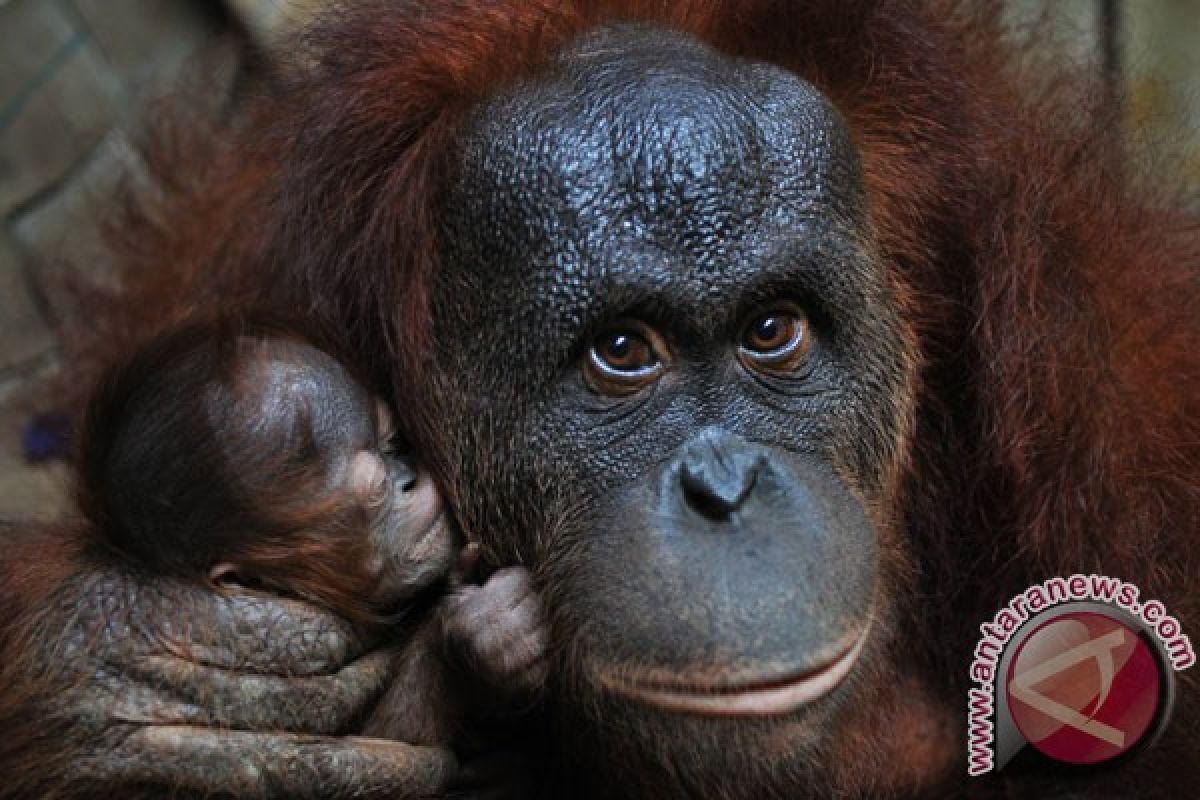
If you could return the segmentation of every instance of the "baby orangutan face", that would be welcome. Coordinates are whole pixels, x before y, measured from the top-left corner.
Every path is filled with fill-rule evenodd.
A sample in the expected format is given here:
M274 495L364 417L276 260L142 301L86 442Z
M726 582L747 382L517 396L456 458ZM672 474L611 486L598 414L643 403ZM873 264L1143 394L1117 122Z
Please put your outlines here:
M445 514L441 496L428 474L411 456L395 449L396 427L384 402L373 396L332 356L303 342L283 339L241 343L237 376L225 398L226 465L238 465L234 481L249 486L245 494L260 499L258 516L270 524L275 508L281 517L293 517L288 509L301 509L309 522L304 533L327 545L325 550L296 548L294 559L350 559L338 573L368 578L370 606L382 610L392 610L446 576L455 562L459 545ZM216 583L256 584L288 590L306 588L275 574L248 548L249 557L241 560L233 552L209 571ZM271 451L269 462L289 468L255 468L252 460ZM293 475L304 473L312 479L293 481Z
M374 404L375 447L357 450L349 460L348 487L368 508L371 516L369 572L378 577L375 601L385 605L404 601L446 575L454 563L458 548L439 493L428 472L407 455L393 452L391 444L395 436L394 422L384 403L377 399Z

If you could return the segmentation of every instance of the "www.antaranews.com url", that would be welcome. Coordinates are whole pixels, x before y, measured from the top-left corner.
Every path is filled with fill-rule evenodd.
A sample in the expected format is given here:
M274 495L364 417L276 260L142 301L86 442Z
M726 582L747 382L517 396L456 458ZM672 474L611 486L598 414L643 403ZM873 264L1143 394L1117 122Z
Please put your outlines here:
M1055 577L1030 587L1016 596L989 621L980 625L982 636L975 649L970 671L971 679L978 685L969 689L968 724L968 774L975 776L991 771L994 766L993 743L995 739L994 717L997 668L1008 644L1017 630L1032 617L1060 604L1084 601L1095 601L1123 609L1140 622L1159 639L1172 669L1178 672L1192 666L1196 660L1192 645L1178 620L1169 614L1163 603L1157 600L1141 601L1139 587L1118 578L1093 574L1076 574L1068 577Z

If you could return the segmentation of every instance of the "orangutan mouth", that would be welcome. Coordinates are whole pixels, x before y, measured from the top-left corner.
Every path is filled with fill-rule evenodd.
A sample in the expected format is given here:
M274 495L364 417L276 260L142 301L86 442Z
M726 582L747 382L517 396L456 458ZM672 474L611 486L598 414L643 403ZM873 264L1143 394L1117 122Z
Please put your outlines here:
M689 675L678 675L671 679L664 679L661 672L643 677L626 673L618 677L606 674L600 678L607 689L634 701L670 712L712 716L773 716L791 713L830 693L848 676L863 650L870 627L869 623L863 627L829 659L816 666L782 678L762 679L742 682L689 680Z

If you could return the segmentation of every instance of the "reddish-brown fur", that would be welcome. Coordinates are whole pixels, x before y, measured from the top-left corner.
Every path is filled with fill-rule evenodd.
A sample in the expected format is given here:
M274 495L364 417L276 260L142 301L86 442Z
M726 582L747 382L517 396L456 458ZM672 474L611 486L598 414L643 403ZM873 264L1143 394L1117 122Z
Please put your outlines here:
M4 579L0 584L0 608L4 608L6 623L0 631L0 651L6 656L0 663L0 717L11 734L0 742L0 761L9 769L12 784L17 787L37 785L39 771L64 772L66 758L74 756L74 748L62 748L63 725L36 714L62 688L65 674L54 666L54 632L60 629L55 606L63 587L71 581L81 565L84 537L76 527L46 527L29 525L24 529L5 533ZM50 658L32 656L49 651Z
M259 396L267 362L281 360L300 368L321 369L322 365L305 365L297 348L329 349L301 325L250 311L192 320L155 338L103 377L90 401L79 444L77 501L96 543L156 574L167 574L202 583L219 561L234 566L239 576L280 592L311 600L354 619L369 621L377 610L370 605L377 578L369 571L371 517L365 504L347 488L329 486L335 455L316 442L311 419L289 411L277 412L281 419L257 421L250 430L240 425L242 415L264 413ZM146 486L115 486L107 474L116 459L133 454L138 438L148 435L150 405L173 415L171 439L140 457L151 465ZM169 496L176 517L159 519L148 506L150 493ZM168 472L171 461L187 466L186 474ZM303 397L304 402L320 404L323 398ZM341 393L353 394L358 388L347 384ZM215 392L218 383L229 391Z
M101 343L119 347L162 322L139 314L149 307L165 320L191 307L250 296L321 311L403 403L419 386L428 322L425 301L435 262L437 209L456 124L471 102L535 69L555 46L600 18L638 18L688 30L728 52L785 65L823 90L842 112L861 151L877 240L900 294L919 357L916 428L895 491L895 513L910 556L915 594L899 603L905 612L892 666L919 688L889 707L894 722L861 708L859 732L842 743L841 789L958 781L967 659L980 623L1023 586L1055 574L1095 571L1118 575L1164 601L1189 630L1199 630L1200 358L1197 227L1173 194L1159 190L1111 139L1111 113L1083 72L1049 64L1002 38L996 14L986 3L814 0L559 3L450 0L405 16L402 4L369 0L338 11L312 36L321 67L314 76L303 58L277 98L263 98L243 130L225 132L205 162L215 165L187 192L151 217L152 248L128 255L127 284ZM1143 771L1171 766L1170 780L1186 780L1200 726L1196 681L1184 672L1173 727L1155 754L1105 778L1111 788L1145 789ZM417 445L437 462L435 420L406 419ZM917 758L900 737L913 730L927 731ZM11 719L23 693L5 693L0 720ZM36 723L9 730L9 741L36 738ZM250 273L240 268L260 257L274 268ZM32 658L9 644L6 663Z

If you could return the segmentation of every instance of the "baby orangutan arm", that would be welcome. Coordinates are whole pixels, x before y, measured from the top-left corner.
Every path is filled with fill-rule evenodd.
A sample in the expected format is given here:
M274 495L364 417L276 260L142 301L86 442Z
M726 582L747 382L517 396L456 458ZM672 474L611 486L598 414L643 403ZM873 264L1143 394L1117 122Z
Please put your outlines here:
M502 711L506 701L521 697L533 698L547 677L547 635L539 596L532 584L528 570L516 566L498 570L481 585L462 585L454 589L416 630L397 661L393 683L367 723L363 733L419 744L444 744L453 738L456 726L466 717Z

